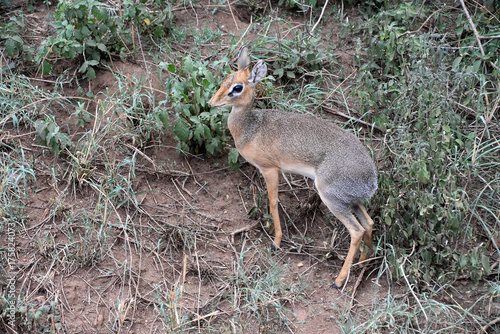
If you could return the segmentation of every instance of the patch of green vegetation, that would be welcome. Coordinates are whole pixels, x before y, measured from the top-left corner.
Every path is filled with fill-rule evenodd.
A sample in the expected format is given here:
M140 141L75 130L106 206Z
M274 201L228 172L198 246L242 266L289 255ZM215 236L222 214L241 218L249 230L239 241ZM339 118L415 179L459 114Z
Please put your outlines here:
M444 283L464 275L476 282L491 275L491 253L500 254L492 234L500 219L492 213L500 209L496 200L500 187L498 175L500 148L500 134L494 127L495 94L498 90L498 73L499 54L491 51L499 48L498 40L485 42L485 57L481 55L471 32L462 37L464 23L460 14L456 21L449 18L454 13L438 13L436 20L442 19L454 27L455 35L446 32L418 33L416 28L432 11L431 7L403 3L394 5L377 13L365 23L366 41L371 47L358 56L360 68L357 88L353 92L359 99L362 114L373 112L375 123L386 131L380 158L385 162L379 169L379 191L373 200L380 209L381 222L386 227L384 235L394 249L386 255L394 268L393 279L402 278L403 272L398 268L405 261L405 270L412 283L425 282L430 286L434 280ZM485 152L478 160L478 152ZM403 260L410 255L411 261Z
M38 143L42 145L47 146L54 155L58 157L59 153L67 149L71 149L74 145L69 137L67 133L60 132L60 128L52 117L46 117L44 120L40 119L36 121L34 125L36 130L37 136L36 136Z
M28 61L33 60L33 53L34 51L32 47L24 41L23 36L26 30L26 26L24 20L24 14L20 11L14 11L10 16L7 22L0 23L0 40L3 44L6 55L11 59L15 59L22 56L23 60ZM10 69L14 69L15 63L9 63L8 65Z
M335 64L335 59L321 43L321 34L310 35L308 31L301 30L297 30L289 23L282 19L265 20L261 32L267 32L272 28L280 27L275 34L266 33L263 37L254 42L251 46L253 55L257 57L262 55L261 59L271 59L274 61L269 62L269 74L284 81L288 81L292 79L296 79L307 73L331 68ZM281 37L281 29L289 31L286 39Z
M16 318L19 317L25 328L27 330L31 332L42 333L53 333L62 330L61 314L55 301L51 301L50 303L44 303L44 305L20 303L15 310L16 314Z
M2 219L0 223L0 231L6 232L6 227L8 223L13 223L20 226L26 218L24 211L26 207L28 192L36 181L36 176L32 166L26 159L24 150L21 148L15 148L16 142L8 144L5 140L1 145L2 150L7 150L11 152L1 152L0 166L1 170L0 177L0 216Z
M98 0L79 0L75 1L61 0L57 6L56 19L52 24L56 30L56 37L49 36L37 53L37 59L40 64L43 73L50 73L53 67L52 63L61 57L72 59L78 58L82 62L79 71L85 78L96 79L95 66L106 63L106 59L114 55L119 54L124 57L135 48L134 37L135 31L131 28L137 28L139 32L150 34L156 38L164 37L171 28L174 17L172 11L172 4L168 1L153 1L153 11L146 8L145 2L125 1L123 5L123 11L119 11Z
M164 131L168 130L170 126L170 121L165 99L158 101L154 91L147 86L148 76L138 75L130 76L120 72L115 72L114 77L116 81L116 90L113 95L104 96L102 108L111 108L113 111L113 115L117 117L116 128L109 130L114 132L118 132L116 139L127 141L132 140L133 146L143 148L148 144L154 141L159 141L164 135Z
M487 324L481 314L470 311L475 308L483 309L498 292L498 283L492 283L487 286L478 288L477 293L465 293L469 299L465 308L455 301L448 303L442 301L455 293L463 294L450 287L428 294L420 294L416 300L416 295L398 295L391 289L382 297L377 297L360 313L354 313L349 308L350 302L341 297L333 306L344 316L335 318L343 333L376 333L387 332L410 333L433 333L440 332L445 333L468 332L474 332L480 327L492 330L498 329L496 324ZM374 288L373 295L377 296L378 289Z
M178 143L177 147L181 151L196 153L206 153L210 155L215 155L221 152L225 145L230 139L226 134L228 113L221 109L211 109L208 102L217 89L220 81L215 79L208 66L208 62L203 62L199 60L194 60L187 56L182 61L178 68L175 64L161 63L161 67L170 72L166 87L169 94L168 98L172 105L174 118L173 131ZM224 63L228 60L221 60L216 63Z

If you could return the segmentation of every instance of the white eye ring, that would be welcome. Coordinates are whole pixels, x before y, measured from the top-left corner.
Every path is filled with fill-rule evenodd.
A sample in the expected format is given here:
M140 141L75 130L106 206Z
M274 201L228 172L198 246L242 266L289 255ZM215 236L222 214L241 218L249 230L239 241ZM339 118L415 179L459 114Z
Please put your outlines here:
M240 95L243 91L244 89L244 85L242 84L234 84L236 85L232 86L228 95L229 97L233 97L235 95Z

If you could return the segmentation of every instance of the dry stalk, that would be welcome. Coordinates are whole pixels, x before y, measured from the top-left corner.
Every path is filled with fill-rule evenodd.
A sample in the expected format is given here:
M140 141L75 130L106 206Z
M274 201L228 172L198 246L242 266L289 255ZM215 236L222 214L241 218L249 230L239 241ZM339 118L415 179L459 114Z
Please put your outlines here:
M485 56L484 49L483 49L479 34L478 33L476 27L471 18L466 6L464 2L464 0L459 0L466 15L468 21L472 29L477 42L481 53L483 57Z
M417 302L426 319L427 322L429 319L420 301L413 290L413 289L404 271L404 269L403 267L407 259L412 255L415 250L416 243L413 243L413 248L411 253L410 254L410 255L404 257L403 263L400 265L400 269L405 280L407 284L410 291Z

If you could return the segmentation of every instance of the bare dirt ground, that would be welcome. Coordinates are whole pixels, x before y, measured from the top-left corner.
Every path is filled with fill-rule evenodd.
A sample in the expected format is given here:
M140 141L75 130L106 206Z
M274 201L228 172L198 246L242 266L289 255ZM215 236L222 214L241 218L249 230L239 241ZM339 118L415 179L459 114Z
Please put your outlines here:
M35 142L33 133L24 132L17 140L36 167L36 183L31 183L24 230L18 231L16 244L19 272L17 288L26 303L36 308L55 302L62 327L54 331L62 333L165 333L169 332L294 333L340 333L349 316L364 317L363 311L390 293L398 295L398 285L389 286L385 273L379 274L380 261L374 260L364 268L354 267L343 290L333 290L331 285L340 269L349 244L349 237L343 226L331 215L323 204L309 205L315 194L311 181L290 174L280 180L280 214L285 224L282 248L274 253L269 250L272 238L265 230L267 198L262 178L253 166L244 163L238 172L229 169L226 157L186 156L177 154L171 131L167 131L159 142L154 142L143 150L136 149L131 143L116 141L106 147L107 163L95 163L92 177L105 184L109 168L132 183L137 205L109 206L106 218L100 213L107 196L84 182L79 186L67 181L67 155L56 158ZM239 35L248 28L250 14L242 7L235 7L233 13L201 6L176 11L177 25L195 28L206 26ZM153 73L155 64L142 62L142 56L127 63L115 62L113 66L131 76L144 76L149 84L159 90L164 89ZM103 68L93 81L85 84L97 96L103 91L115 89L115 78ZM78 129L70 119L71 112L61 107L56 117L59 124L68 124L73 140L91 128ZM340 65L348 69L352 62L349 52L353 46L345 45L338 54ZM39 326L18 322L18 333L40 332ZM55 89L50 77L33 78L42 88ZM124 157L134 155L134 168L122 163ZM257 219L247 217L252 207L258 207ZM66 96L77 94L76 87L65 87ZM304 23L305 17L294 16L289 18ZM408 292L402 288L400 298L408 298ZM47 319L45 325L49 329L55 321ZM86 106L91 113L95 104L91 103ZM261 295L251 295L252 291L261 291ZM281 282L272 282L277 276Z

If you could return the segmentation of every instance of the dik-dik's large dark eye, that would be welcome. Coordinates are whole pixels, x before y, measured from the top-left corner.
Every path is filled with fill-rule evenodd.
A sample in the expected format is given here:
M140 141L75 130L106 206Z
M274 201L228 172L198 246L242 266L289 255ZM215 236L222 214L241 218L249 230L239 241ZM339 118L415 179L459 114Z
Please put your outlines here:
M235 93L241 93L243 89L243 86L241 85L237 85L233 87L232 92Z
M243 91L244 87L244 86L239 84L232 87L232 88L228 95L230 96L228 97L233 97L233 95L237 95L241 93Z

